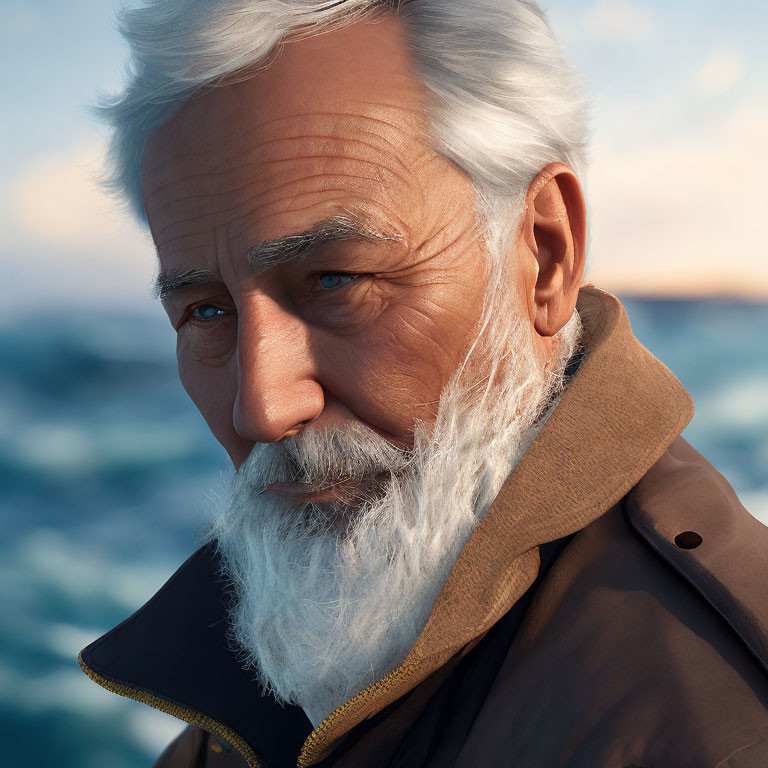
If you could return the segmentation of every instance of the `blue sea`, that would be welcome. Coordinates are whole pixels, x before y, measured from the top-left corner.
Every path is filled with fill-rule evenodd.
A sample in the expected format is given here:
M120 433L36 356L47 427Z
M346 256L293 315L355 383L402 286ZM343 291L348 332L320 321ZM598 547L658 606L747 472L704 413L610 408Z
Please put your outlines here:
M227 459L177 381L173 333L163 315L85 312L70 309L4 319L0 327L0 522L0 593L3 608L0 629L0 764L9 767L146 768L182 726L173 718L105 692L81 674L76 658L78 650L141 606L192 551L207 521L212 498L227 480ZM768 305L731 302L625 299L636 335L677 374L694 397L698 411L684 435L729 478L750 511L768 523Z

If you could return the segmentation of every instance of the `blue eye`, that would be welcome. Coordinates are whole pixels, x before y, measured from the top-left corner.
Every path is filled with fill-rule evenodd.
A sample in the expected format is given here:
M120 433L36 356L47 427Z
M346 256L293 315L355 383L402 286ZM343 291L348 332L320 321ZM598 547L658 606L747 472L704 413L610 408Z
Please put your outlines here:
M212 304L203 304L194 308L191 313L192 317L197 320L207 321L222 317L228 316L230 313L226 310Z
M324 273L319 276L319 282L322 287L326 289L332 289L340 287L347 284L356 278L358 275L342 273Z

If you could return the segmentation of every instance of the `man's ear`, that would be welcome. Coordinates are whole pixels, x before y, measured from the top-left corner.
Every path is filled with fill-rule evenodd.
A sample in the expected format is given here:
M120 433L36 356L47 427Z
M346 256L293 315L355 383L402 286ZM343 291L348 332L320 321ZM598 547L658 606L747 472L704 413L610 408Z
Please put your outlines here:
M529 186L526 199L526 210L517 239L517 257L523 267L523 280L529 314L537 333L544 337L554 336L568 321L573 313L583 276L586 254L586 236L587 220L584 198L578 179L572 170L562 163L552 163L542 170Z

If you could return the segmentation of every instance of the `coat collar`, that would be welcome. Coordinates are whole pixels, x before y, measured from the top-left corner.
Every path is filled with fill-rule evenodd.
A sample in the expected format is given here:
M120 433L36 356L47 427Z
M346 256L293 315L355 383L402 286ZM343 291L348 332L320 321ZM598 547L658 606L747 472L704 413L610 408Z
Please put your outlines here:
M128 619L84 649L80 655L81 666L90 677L109 690L143 702L203 728L239 750L250 765L267 768L292 764L312 726L302 709L294 706L280 707L271 696L262 696L260 687L242 667L228 640L227 623L228 584L221 579L218 559L213 545L205 545L189 558L153 598Z
M582 363L554 410L466 544L436 600L426 626L402 664L367 687L336 710L313 730L300 707L279 707L271 697L263 697L226 640L226 585L218 579L218 564L210 546L201 548L141 610L80 653L83 670L104 687L147 703L200 726L236 747L251 765L282 765L285 747L307 767L327 754L338 738L418 685L462 648L497 622L533 582L539 567L538 545L569 535L592 522L623 497L653 465L690 420L693 410L691 399L672 373L646 350L633 335L625 311L616 298L592 287L580 291L578 307L584 327Z

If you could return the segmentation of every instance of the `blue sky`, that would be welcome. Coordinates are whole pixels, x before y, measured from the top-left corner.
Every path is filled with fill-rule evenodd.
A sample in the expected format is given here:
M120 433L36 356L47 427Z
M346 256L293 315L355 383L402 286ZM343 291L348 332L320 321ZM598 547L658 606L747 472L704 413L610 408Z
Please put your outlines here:
M734 294L768 298L768 257L761 227L768 201L763 182L768 166L765 139L768 134L768 59L763 40L768 21L768 8L759 2L600 0L553 0L544 4L560 39L586 82L594 104L592 164L587 183L593 220L594 282L614 291L672 294ZM61 304L87 297L98 303L146 306L154 259L147 238L93 185L106 134L85 109L99 94L119 87L126 48L113 28L116 5L105 0L3 0L0 30L0 70L4 107L0 133L1 259L15 287L13 300L25 302L33 295Z

